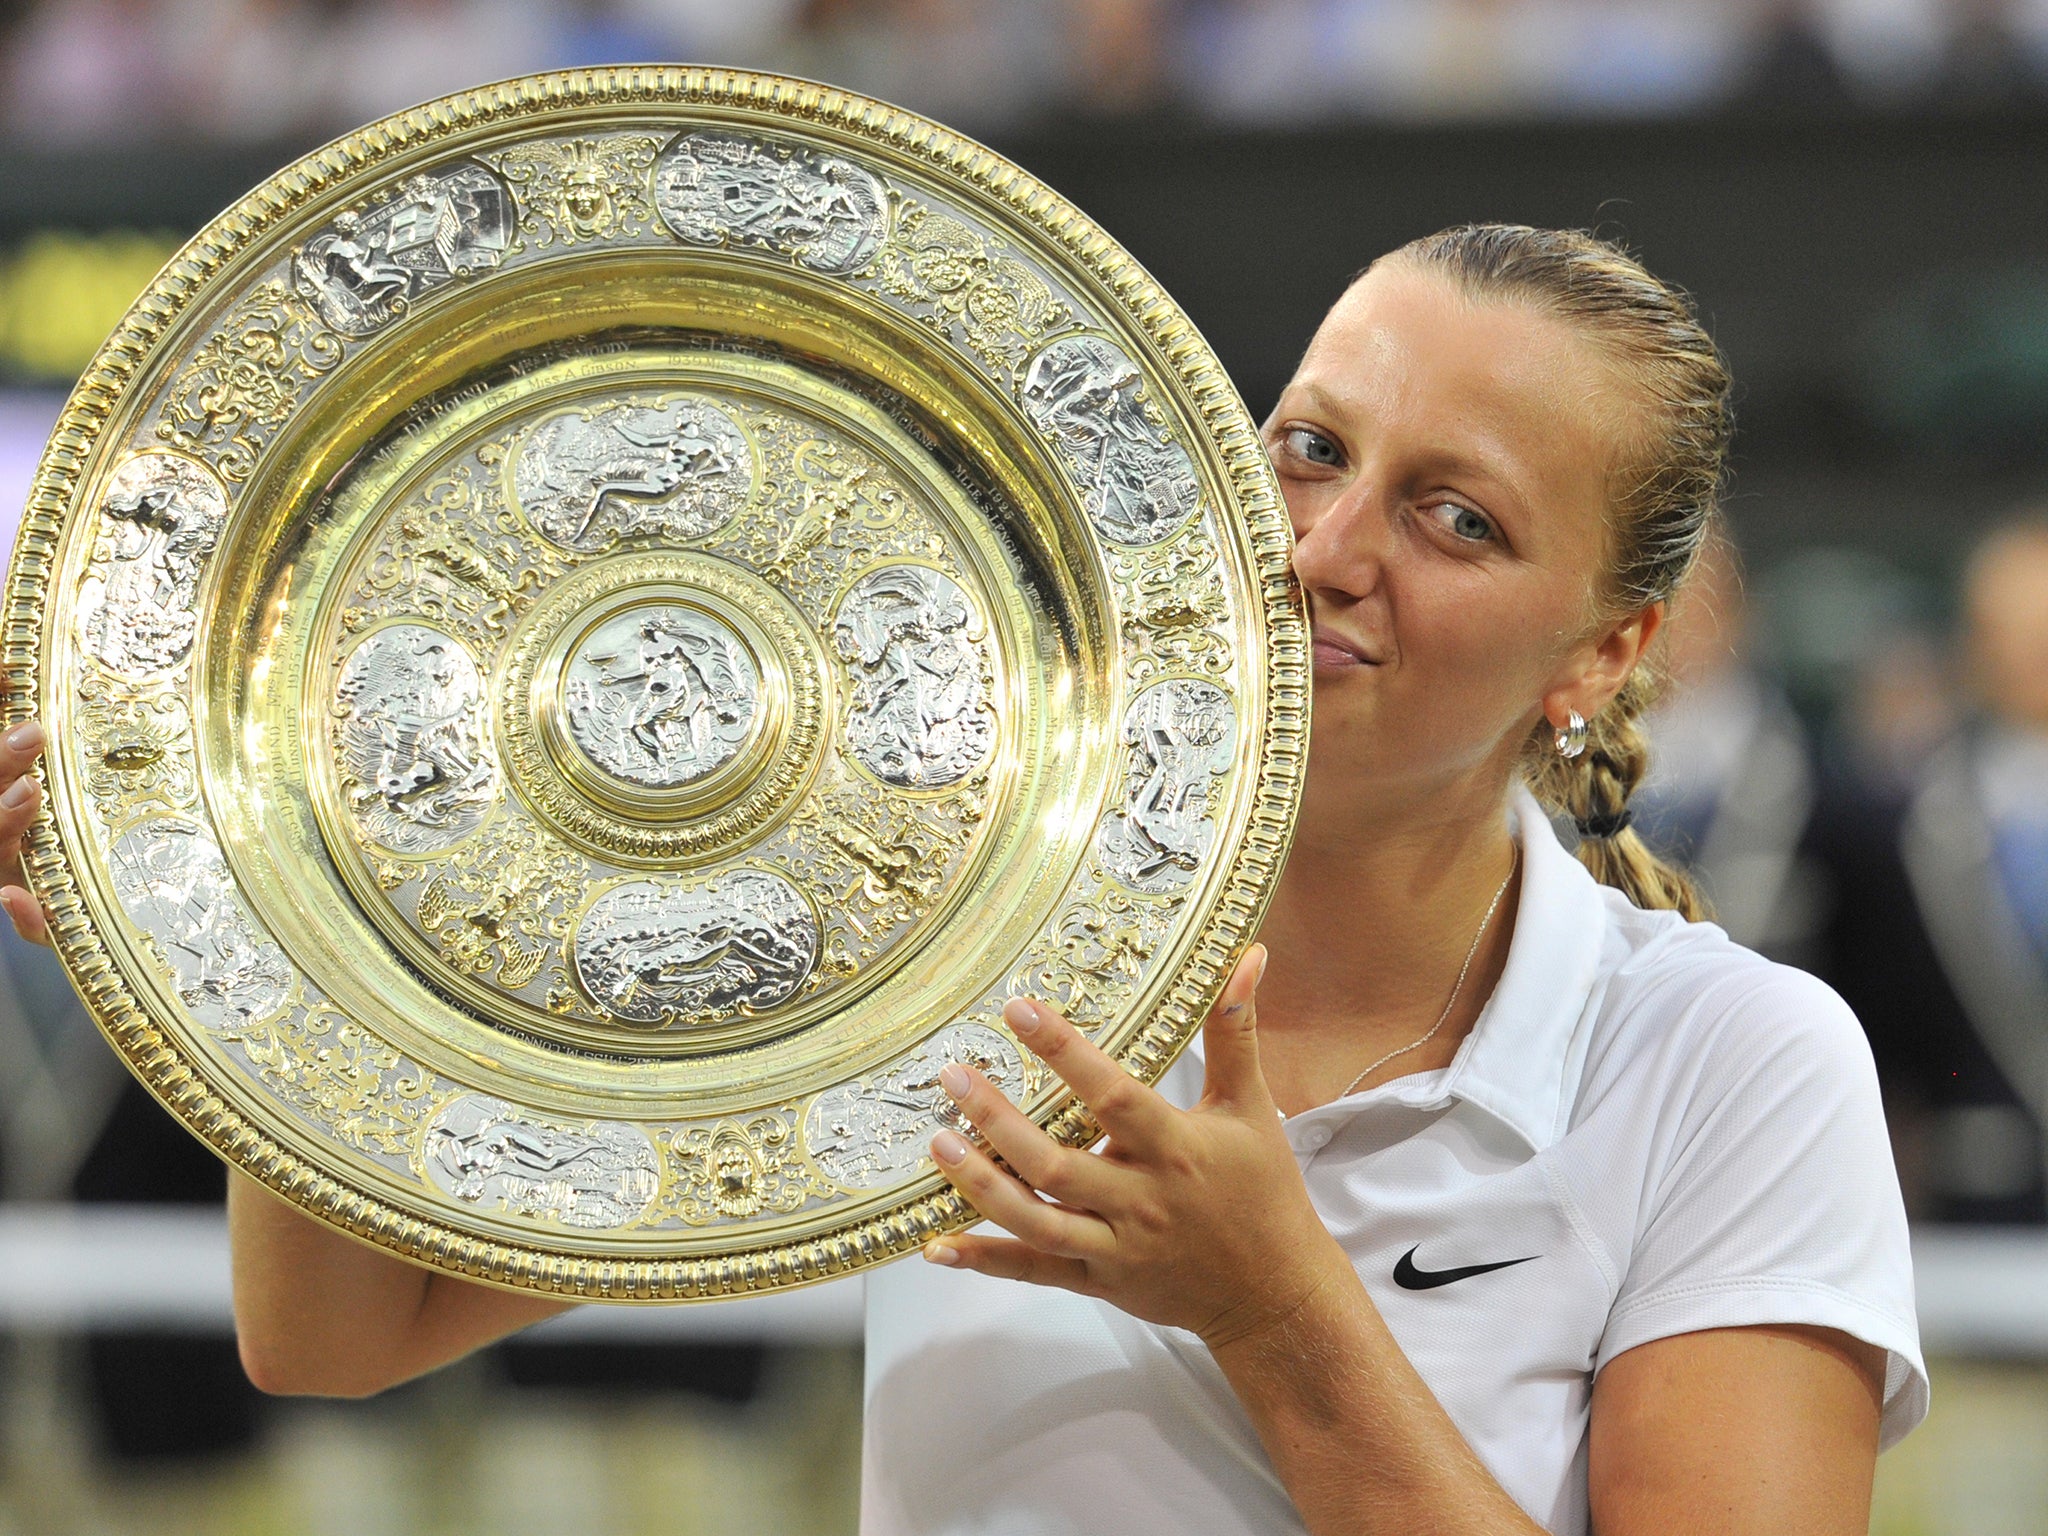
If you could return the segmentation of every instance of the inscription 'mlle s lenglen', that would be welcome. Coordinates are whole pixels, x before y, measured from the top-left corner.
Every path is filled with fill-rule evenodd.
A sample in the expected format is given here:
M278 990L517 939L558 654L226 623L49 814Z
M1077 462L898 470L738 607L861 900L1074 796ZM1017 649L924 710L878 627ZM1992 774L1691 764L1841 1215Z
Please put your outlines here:
M1214 684L1199 679L1171 678L1144 690L1126 708L1122 737L1129 750L1124 805L1105 819L1098 837L1098 853L1108 873L1134 890L1158 893L1186 884L1207 854L1216 832L1207 810L1214 781L1232 765L1235 743L1235 719L1228 696Z
M830 1088L813 1101L804 1119L805 1146L814 1163L836 1184L849 1189L871 1189L896 1181L924 1161L929 1138L942 1126L970 1135L973 1131L939 1084L938 1073L951 1062L979 1069L999 1089L1014 1099L1024 1090L1025 1064L1017 1047L1004 1035L985 1024L959 1023L942 1030L911 1055L879 1073Z
M618 1228L640 1218L659 1189L659 1158L649 1138L636 1125L597 1121L578 1127L547 1123L498 1098L466 1094L442 1108L423 1132L422 1155L428 1177L447 1194L468 1204L491 1204L515 1214L587 1229Z
M455 279L494 269L505 255L513 236L514 210L511 197L496 177L478 165L467 164L413 176L389 202L344 212L294 254L293 269L298 289L313 301L328 326L347 335L366 336L406 310L413 301Z
M976 769L987 755L994 737L994 717L986 702L978 634L982 625L967 595L947 575L927 567L907 564L882 567L857 581L839 604L833 627L834 646L853 676L847 731L848 746L858 761L884 783L903 788L936 788L957 782Z
M226 518L226 497L220 482L203 465L170 453L144 452L128 460L113 473L103 497L93 551L78 594L75 624L80 647L113 671L137 677L175 667L189 654L196 632L195 593L206 562L216 546Z
M751 448L737 423L716 405L696 397L641 396L563 412L534 426L515 452L513 491L526 518L550 541L574 551L593 551L620 539L654 536L671 539L700 538L721 528L742 508L753 487L754 466Z
M1051 439L1081 486L1085 511L1104 538L1129 547L1156 543L1172 535L1196 509L1200 490L1191 459L1140 399L1144 376L1126 352L1105 338L1080 334L1055 340L1035 354L1025 375L1020 402L1035 425Z
M752 727L760 681L754 662L736 635L722 621L679 603L632 608L600 625L579 644L566 667L566 712L571 736L593 761L617 778L653 789L689 784L715 771L734 755Z
M151 939L171 970L182 1002L203 1025L216 1030L260 1022L281 1010L289 999L293 973L283 950L259 931L242 906L231 874L212 835L194 822L166 817L139 822L112 841L108 860L116 894L130 920Z
M797 991L816 964L821 939L816 917L796 888L779 876L763 870L738 869L699 882L631 881L611 888L593 904L577 932L573 954L578 978L590 998L613 1017L628 1024L661 1028L712 1022L739 1012L761 1012L784 1001Z
M755 247L786 255L813 271L837 275L850 273L867 264L884 238L888 197L875 175L848 160L803 147L773 144L736 134L702 131L683 135L663 154L654 171L655 202L663 220L678 238L697 245Z
M482 681L474 660L457 640L429 626L399 623L372 632L351 653L337 681L333 710L344 796L364 835L390 851L413 856L443 850L471 834L481 823L496 799L497 768L489 746Z

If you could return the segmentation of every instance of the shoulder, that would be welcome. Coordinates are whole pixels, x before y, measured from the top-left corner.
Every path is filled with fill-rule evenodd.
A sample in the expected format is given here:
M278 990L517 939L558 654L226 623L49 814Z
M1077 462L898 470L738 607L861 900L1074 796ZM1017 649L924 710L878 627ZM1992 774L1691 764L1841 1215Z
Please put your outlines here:
M1844 1092L1876 1098L1876 1075L1863 1029L1844 1000L1822 980L1744 948L1711 922L1689 922L1675 912L1636 909L1620 892L1604 891L1609 926L1591 1010L1586 1087L1591 1092L1624 1087L1666 1098L1674 1094L1724 1099L1742 1085L1769 1078L1783 1092L1798 1090L1831 1098Z

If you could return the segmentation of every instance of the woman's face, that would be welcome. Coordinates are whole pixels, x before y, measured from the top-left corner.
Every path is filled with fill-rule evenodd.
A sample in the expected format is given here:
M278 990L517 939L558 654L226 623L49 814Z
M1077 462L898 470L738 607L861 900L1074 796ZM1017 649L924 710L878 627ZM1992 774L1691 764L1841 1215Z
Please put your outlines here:
M1264 429L1298 541L1293 564L1309 596L1315 629L1312 785L1333 779L1428 791L1459 780L1502 782L1540 712L1561 723L1570 707L1589 717L1618 690L1658 621L1655 609L1616 625L1595 624L1595 596L1606 569L1608 482L1631 422L1631 406L1611 365L1563 323L1522 304L1470 300L1446 277L1396 259L1381 263L1351 287L1326 319Z

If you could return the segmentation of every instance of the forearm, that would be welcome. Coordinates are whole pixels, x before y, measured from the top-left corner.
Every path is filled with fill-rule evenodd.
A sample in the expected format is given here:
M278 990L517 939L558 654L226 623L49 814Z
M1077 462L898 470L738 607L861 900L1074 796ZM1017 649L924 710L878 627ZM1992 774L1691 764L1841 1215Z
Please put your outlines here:
M1513 1502L1471 1448L1398 1346L1364 1288L1348 1267L1314 1290L1297 1308L1254 1333L1212 1349L1307 1527L1318 1536L1364 1536L1368 1533L1458 1536L1540 1536L1541 1528Z
M269 1392L339 1396L366 1396L423 1373L563 1309L568 1303L496 1290L423 1268L348 1237L283 1201L243 1174L229 1178L228 1201L237 1332L245 1368L255 1384Z

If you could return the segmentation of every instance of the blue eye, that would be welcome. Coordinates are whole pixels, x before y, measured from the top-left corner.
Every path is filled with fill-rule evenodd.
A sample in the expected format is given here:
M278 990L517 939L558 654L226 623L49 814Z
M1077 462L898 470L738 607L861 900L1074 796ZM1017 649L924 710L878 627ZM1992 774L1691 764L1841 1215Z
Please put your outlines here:
M1341 454L1333 441L1311 429L1298 427L1289 429L1284 436L1290 452L1307 462L1319 465L1333 466L1341 462Z
M1447 529L1461 540L1477 543L1491 540L1494 536L1494 527L1484 515L1471 508L1454 503L1443 503L1434 509Z

